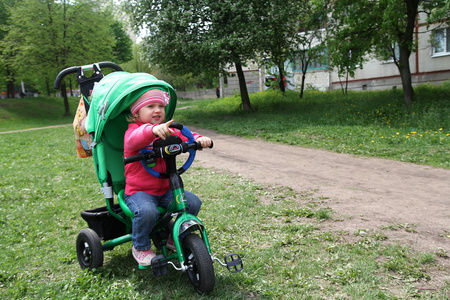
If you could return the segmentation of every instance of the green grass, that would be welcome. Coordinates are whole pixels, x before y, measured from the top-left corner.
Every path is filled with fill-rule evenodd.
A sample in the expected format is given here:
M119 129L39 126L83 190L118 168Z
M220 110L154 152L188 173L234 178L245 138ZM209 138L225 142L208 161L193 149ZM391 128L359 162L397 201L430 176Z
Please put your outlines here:
M10 131L30 128L65 124L73 123L73 116L64 116L64 111L63 100L61 97L57 98L53 97L38 97L34 98L14 99L0 99L0 131ZM70 112L74 114L79 102L79 98L70 97L69 102Z
M450 293L450 282L444 280L449 271L438 262L448 257L446 249L439 249L434 253L418 253L406 246L391 243L382 231L403 230L407 234L414 234L414 224L400 224L374 231L362 229L357 233L325 231L321 227L328 222L335 222L332 210L323 206L322 199L314 197L312 193L298 193L287 187L259 185L237 175L193 166L183 177L187 189L199 195L204 204L199 216L207 226L213 252L218 258L230 252L238 252L244 259L244 271L232 275L215 262L216 288L209 297L196 295L184 274L169 268L169 274L159 278L154 277L150 270L139 270L130 252L131 244L121 245L106 253L103 267L90 273L81 270L76 259L75 242L78 232L87 226L80 216L81 211L106 205L90 159L80 159L76 157L71 126L38 130L0 134L0 143L4 145L0 159L0 293L2 299L248 299L447 299ZM264 101L264 94L254 94L252 99L256 112L250 114L240 112L238 103L232 108L226 107L236 99L181 102L186 106L197 106L176 112L181 120L193 125L215 128L228 133L238 133L244 136L292 142L277 131L291 135L296 130L312 130L300 138L309 147L318 147L316 139L328 144L328 139L318 139L326 131L322 126L334 131L335 138L345 141L338 133L355 133L353 139L372 123L366 117L357 117L363 112L368 116L369 107L376 106L361 98L361 106L355 109L354 126L339 120L345 118L335 113L328 118L319 116L339 111L358 102L338 103L339 94L325 93L323 97L329 97L328 105L315 94L308 94L304 101L269 93L270 98ZM448 121L445 114L442 122L436 120L441 113L448 113L447 100L436 107L439 97L422 106L434 113L430 120L417 122L405 116L414 113L423 117L428 114L416 109L420 105L420 98L412 110L405 110L398 102L391 112L400 111L399 116L389 118L375 127L388 129L420 132L427 143L422 145L427 151L436 147L418 124L433 131L439 145L447 143L442 155L448 156ZM63 124L72 122L57 116L63 113L62 102L55 99L55 114L45 121L46 115L38 112L42 104L34 106L35 114L30 113L27 105L18 106L22 109L13 113L15 120L5 115L4 105L0 106L0 131L23 129L24 124L30 127ZM380 92L377 101L396 94L392 92ZM316 123L317 136L310 136ZM291 112L295 106L303 109L295 113ZM4 100L3 104L23 100ZM340 129L347 126L360 131ZM371 94L355 93L359 97ZM402 142L392 145L395 150ZM278 120L272 127L269 121ZM349 141L346 148L354 147Z
M449 283L434 285L445 272L438 263L437 255L432 253L416 253L405 246L389 243L381 232L370 232L350 238L351 233L321 231L323 222L334 222L331 209L321 207L322 200L315 198L309 193L298 194L288 187L263 187L236 175L193 166L184 177L186 187L197 194L204 202L200 216L206 224L214 254L220 257L232 251L240 254L245 262L244 271L233 275L215 263L216 287L210 298L217 299L391 299L446 299L450 290ZM15 133L1 134L0 141L5 147L0 158L1 171L0 180L0 291L4 299L204 299L194 292L185 274L170 269L168 274L160 278L154 277L150 270L139 270L130 252L130 244L121 245L105 254L104 267L90 273L81 270L76 259L75 240L79 231L87 226L80 216L81 211L106 205L95 176L92 159L76 159L71 126Z
M441 87L424 85L416 88L416 103L410 108L404 108L401 91L352 92L345 96L338 91L326 92L307 91L304 99L298 99L298 93L289 92L284 96L275 90L252 94L251 101L254 112L248 113L241 110L239 96L192 103L195 107L178 111L176 120L203 128L213 129L221 133L237 135L250 138L257 138L269 141L314 148L319 148L342 153L383 158L428 165L450 169L450 94L450 82Z
M264 187L232 174L214 171L193 166L184 177L187 188L198 194L204 203L200 216L207 226L213 251L219 258L232 251L242 254L245 266L243 273L231 274L216 263L216 287L210 298L217 299L395 299L445 299L450 291L448 282L437 288L420 290L416 286L426 286L428 282L435 283L443 273L435 255L431 253L416 253L404 246L389 243L381 232L372 232L349 239L350 233L322 231L322 222L332 222L332 210L321 207L321 201L308 193L298 194L286 187ZM0 288L3 299L207 299L195 294L184 274L171 269L165 277L157 278L148 270L139 270L130 252L130 245L124 244L105 254L104 267L89 273L81 270L76 259L75 240L79 231L87 226L79 215L82 210L99 207L105 204L97 182L92 160L76 158L71 126L0 135L0 141L5 147L0 158L2 172L0 176L0 227L2 234L0 245Z

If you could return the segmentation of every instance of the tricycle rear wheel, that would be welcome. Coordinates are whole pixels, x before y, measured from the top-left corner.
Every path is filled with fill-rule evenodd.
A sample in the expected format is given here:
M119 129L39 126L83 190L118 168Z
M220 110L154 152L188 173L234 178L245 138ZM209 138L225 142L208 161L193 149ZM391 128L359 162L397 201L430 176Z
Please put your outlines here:
M88 268L90 272L91 270L102 266L104 257L103 252L101 241L95 231L89 228L85 228L80 231L77 237L76 245L77 257L80 265L82 269Z
M203 240L197 234L189 234L183 239L182 243L183 253L185 257L185 263L188 267L187 274L190 281L198 293L203 294L207 294L213 291L215 283L215 277L212 259Z

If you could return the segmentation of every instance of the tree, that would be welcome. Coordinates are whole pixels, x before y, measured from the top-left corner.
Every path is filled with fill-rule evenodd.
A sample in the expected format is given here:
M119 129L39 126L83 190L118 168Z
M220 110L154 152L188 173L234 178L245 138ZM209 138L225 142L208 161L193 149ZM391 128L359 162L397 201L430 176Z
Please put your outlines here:
M333 36L327 39L327 46L329 61L329 68L336 68L337 70L343 93L347 95L348 85L348 77L354 77L356 69L361 68L366 60L365 52L368 51L365 44L354 40L348 40L344 37L349 36L346 32L347 28L343 28L341 32L338 32ZM341 79L343 76L345 79L345 88Z
M0 3L0 69L2 72L0 75L4 80L6 84L7 94L5 95L9 98L13 98L15 93L14 83L15 79L14 72L12 66L12 61L14 57L15 51L6 45L5 46L4 40L8 33L8 29L7 25L10 17L10 9L15 5L15 0L6 0L1 2Z
M266 65L269 63L277 67L278 71L277 77L279 81L277 85L280 89L280 91L285 92L285 62L292 60L292 53L298 48L299 40L299 29L303 15L304 8L307 4L307 1L301 0L275 0L271 1L267 1L264 7L264 12L262 18L263 25L262 25L264 37L260 39L260 44L262 63Z
M192 1L170 0L133 0L128 2L128 9L131 14L132 21L136 28L147 29L147 35L144 39L144 43L147 47L149 60L155 65L173 74L197 74L206 73L216 76L220 73L225 73L227 68L231 65L235 65L239 81L243 109L248 111L252 110L249 98L242 66L248 61L256 58L260 44L264 36L264 31L262 19L265 1L257 0L242 0L228 1L204 0Z
M116 21L111 25L111 29L115 38L115 44L113 48L113 52L114 58L115 63L119 64L130 61L133 57L132 48L132 41L128 34L124 31L122 22Z
M411 53L415 51L416 45L414 39L415 27L419 11L430 14L436 9L447 6L448 8L448 0L384 0L376 1L354 0L341 0L331 2L332 10L332 20L329 27L334 34L334 39L336 43L347 41L354 45L358 44L364 46L358 49L358 55L373 52L380 57L392 57L398 69L401 76L405 106L410 107L414 101L414 91L412 87L411 74L409 60ZM448 17L450 12L439 10L441 13L440 18ZM395 54L398 47L398 55ZM352 56L357 53L352 52Z
M88 64L99 61L109 60L113 57L112 50L115 42L109 26L111 18L110 12L98 10L95 0L44 0L24 0L17 3L11 12L8 34L4 40L4 45L16 51L14 58L14 68L20 76L34 78L43 82L47 85L48 93L56 75L65 67ZM64 81L61 86L61 90L65 105L65 116L70 114L66 92L66 85ZM94 26L92 20L96 21Z
M318 63L324 63L326 60L326 55L325 44L322 40L322 34L317 30L313 30L302 36L300 45L301 49L295 52L294 61L297 60L302 72L302 79L301 81L299 99L303 98L303 94L304 92L306 75L309 68L310 64L314 61Z
M265 38L260 41L264 50L262 57L268 56L271 62L277 66L279 72L278 76L280 90L284 92L284 84L285 72L284 67L286 62L290 62L299 63L302 70L302 80L300 88L300 98L303 98L304 83L309 64L312 60L317 61L325 61L324 50L325 47L323 41L324 35L322 34L326 13L323 2L316 0L303 1L295 0L275 0L267 2L265 9L264 22L264 32Z
M151 66L149 61L145 58L145 54L142 48L142 44L133 43L132 46L132 59L122 64L122 67L125 71L133 73L138 72L148 73L152 73L153 69Z

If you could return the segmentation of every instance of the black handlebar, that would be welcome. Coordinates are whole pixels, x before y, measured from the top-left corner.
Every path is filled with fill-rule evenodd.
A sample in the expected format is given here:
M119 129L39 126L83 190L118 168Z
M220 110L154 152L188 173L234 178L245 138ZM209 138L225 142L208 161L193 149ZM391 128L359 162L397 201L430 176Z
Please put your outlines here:
M83 70L88 70L93 69L94 65L95 64L90 64L92 65L77 66L69 67L61 71L57 76L54 83L54 89L60 89L61 82L64 77L68 75L73 73L77 73L78 69L80 68ZM115 70L116 71L123 71L121 67L116 64L112 62L100 62L96 64L101 68L111 68Z
M154 155L154 153L150 152L146 153L142 153L134 155L128 157L124 157L123 160L125 165L130 163L139 161L143 160L147 160L150 159L150 154Z
M146 153L142 153L126 157L123 158L124 164L127 164L143 160L149 160L153 158L161 158L178 155L182 153L186 153L191 149L198 150L203 148L199 142L194 142L192 143L188 143L174 144L168 145L164 147L155 148L151 151ZM213 148L213 144L212 140L209 148Z

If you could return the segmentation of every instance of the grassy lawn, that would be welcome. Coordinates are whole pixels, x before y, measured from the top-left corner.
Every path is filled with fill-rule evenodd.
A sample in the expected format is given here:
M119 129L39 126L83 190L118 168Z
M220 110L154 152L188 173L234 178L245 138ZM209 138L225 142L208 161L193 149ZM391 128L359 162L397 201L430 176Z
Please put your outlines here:
M13 99L0 99L0 132L5 131L19 130L28 128L48 126L64 124L68 124L73 122L73 116L63 116L64 112L63 99L60 97L56 98L52 97L39 97L35 98ZM79 102L79 98L70 97L69 102L70 112L74 114Z
M306 193L298 194L288 188L262 186L236 175L193 166L183 177L186 188L199 195L204 204L199 216L206 223L214 255L221 257L230 252L238 252L244 259L244 271L232 275L215 262L216 284L214 292L208 297L195 294L185 274L169 268L169 274L157 279L150 270L139 270L130 252L131 244L125 244L105 253L104 267L92 272L81 271L76 258L75 240L79 231L87 226L80 216L81 211L106 205L91 160L76 158L71 126L0 134L2 148L0 182L0 294L2 299L290 299L449 299L450 283L441 279L449 273L438 261L447 256L447 252L419 253L403 245L392 244L381 231L365 234L321 231L322 223L333 222L331 209L321 209L321 199ZM308 93L303 101L295 99L296 95L254 94L252 100L255 112L250 114L239 112L239 101L237 96L220 100L180 101L180 106L195 106L176 113L177 120L196 126L215 129L221 132L343 152L411 161L449 168L449 121L450 103L448 90L425 87L416 91L418 100L412 109L403 109L397 92L355 93L346 98L336 93ZM69 123L73 118L62 118L62 99L49 99L56 105L52 116L38 111L43 107L42 99L32 109L36 113L31 115L27 105L19 105L20 110L11 111L12 101L16 105L24 100L1 100L0 105L0 131Z

